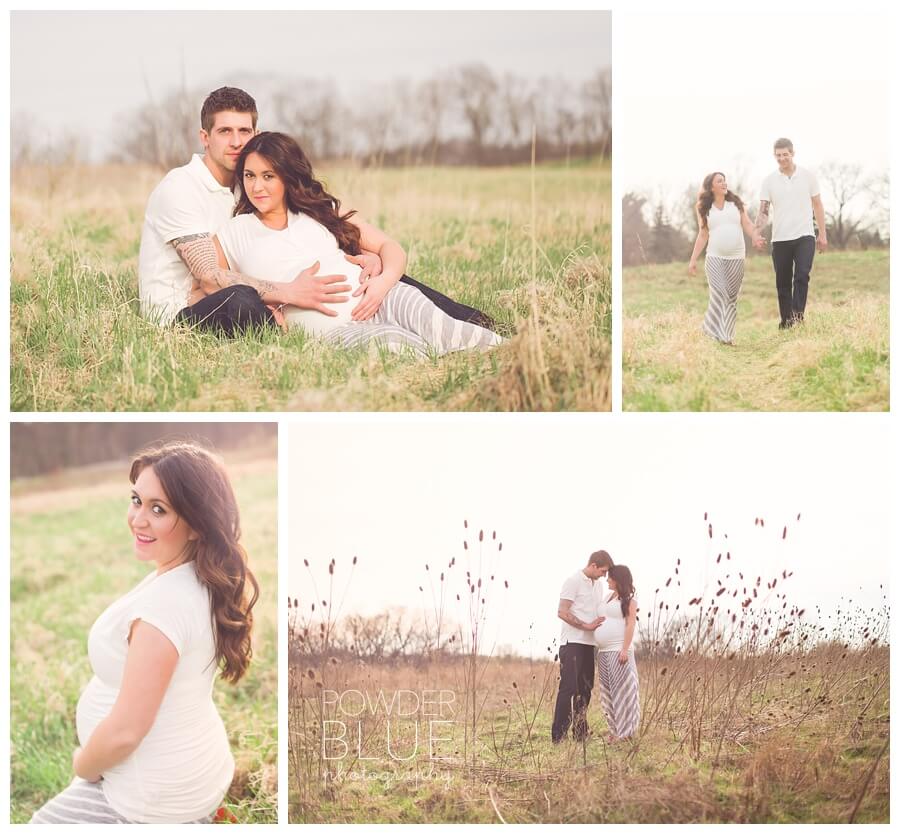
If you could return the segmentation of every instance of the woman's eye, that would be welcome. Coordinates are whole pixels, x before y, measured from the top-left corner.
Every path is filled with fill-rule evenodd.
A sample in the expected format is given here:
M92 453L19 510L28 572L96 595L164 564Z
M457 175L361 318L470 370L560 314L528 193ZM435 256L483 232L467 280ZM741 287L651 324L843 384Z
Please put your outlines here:
M163 515L165 512L162 507L161 507L157 505L152 508L153 513L157 515Z
M132 505L137 506L141 505L140 504L140 499L136 496L132 495L130 499Z

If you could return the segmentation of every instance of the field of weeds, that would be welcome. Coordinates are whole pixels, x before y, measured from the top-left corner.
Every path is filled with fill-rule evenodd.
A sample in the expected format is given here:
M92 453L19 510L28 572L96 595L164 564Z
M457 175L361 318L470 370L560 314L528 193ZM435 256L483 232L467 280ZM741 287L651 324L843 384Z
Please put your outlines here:
M14 171L11 190L11 408L15 411L362 410L609 410L611 401L610 164L597 163L503 168L334 169L320 172L343 202L399 240L409 254L408 274L493 316L510 341L496 349L422 360L375 350L342 351L305 337L302 332L265 332L232 341L179 328L159 329L143 321L137 313L137 257L146 199L162 173L151 169L111 166L65 169L34 168Z
M880 607L862 611L848 602L831 614L803 610L790 603L790 570L771 577L746 575L720 556L708 591L679 603L671 583L681 563L673 563L671 579L641 604L637 648L642 720L636 737L609 745L597 685L587 718L592 731L586 742L551 743L550 728L559 680L553 647L540 659L496 655L485 637L489 611L503 608L503 596L514 592L482 553L480 540L466 539L466 560L426 570L421 591L429 603L414 623L390 614L365 618L341 612L349 576L344 565L306 566L308 595L289 601L289 801L291 822L466 823L470 822L757 823L889 822L889 612L886 594Z
M130 493L127 465L64 471L50 478L13 480L11 509L10 720L11 785L10 821L27 822L33 812L72 781L72 753L77 744L74 718L77 699L92 675L87 655L87 634L93 622L109 604L145 577L149 569L134 558L125 519ZM243 540L260 587L260 597L254 610L254 655L248 674L235 687L217 680L213 696L228 733L236 767L235 776L224 804L243 823L273 823L277 821L277 650L275 604L277 580L276 539L276 466L274 449L251 449L227 455L243 523Z
M721 345L699 332L709 296L701 262L696 276L688 276L685 263L641 266L623 270L623 409L639 411L884 411L889 409L889 254L887 250L829 252L815 256L805 323L788 331L778 331L778 311L773 269L769 257L748 257L742 290L738 301L735 347Z

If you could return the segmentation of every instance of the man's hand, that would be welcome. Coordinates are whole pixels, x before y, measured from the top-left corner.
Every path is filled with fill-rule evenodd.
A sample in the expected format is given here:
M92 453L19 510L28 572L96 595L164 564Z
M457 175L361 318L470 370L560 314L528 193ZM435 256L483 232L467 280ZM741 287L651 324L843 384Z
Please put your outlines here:
M345 259L349 262L361 267L361 272L359 276L360 284L370 277L376 277L381 274L383 267L382 260L378 254L371 252L364 251L357 255L345 255Z
M93 783L98 782L102 778L101 774L86 773L79 770L79 760L82 749L81 747L77 747L73 752L72 761L74 771L77 776Z
M823 253L826 251L828 245L827 240L826 234L824 232L818 234L817 241L817 246L818 252Z
M586 630L592 631L597 629L605 620L605 616L600 616L586 624Z
M762 250L765 246L766 242L765 238L761 235L756 234L751 241L754 248Z
M343 275L316 275L320 265L317 261L284 286L280 294L284 297L284 302L304 309L316 310L330 316L337 316L337 312L327 305L349 301L349 296L340 294L350 292L352 285L345 283L348 279Z
M355 321L365 321L375 315L388 291L392 288L393 284L389 284L379 277L369 279L353 292L354 297L363 295L362 299L352 312L350 317Z

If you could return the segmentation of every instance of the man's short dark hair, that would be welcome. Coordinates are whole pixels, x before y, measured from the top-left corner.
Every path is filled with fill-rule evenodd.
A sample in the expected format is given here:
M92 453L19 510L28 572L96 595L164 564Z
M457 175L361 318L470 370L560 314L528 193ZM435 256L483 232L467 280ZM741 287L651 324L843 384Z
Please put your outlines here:
M774 150L776 151L780 148L785 148L793 153L794 149L792 141L790 139L782 137L777 139L774 144Z
M609 553L604 550L598 550L590 555L588 565L592 565L600 567L612 567L614 563Z
M252 117L252 123L255 130L258 116L257 107L253 98L241 89L229 87L222 87L215 90L208 95L202 106L201 113L201 126L207 133L211 131L214 123L216 114L225 111L234 111L240 113L250 113Z

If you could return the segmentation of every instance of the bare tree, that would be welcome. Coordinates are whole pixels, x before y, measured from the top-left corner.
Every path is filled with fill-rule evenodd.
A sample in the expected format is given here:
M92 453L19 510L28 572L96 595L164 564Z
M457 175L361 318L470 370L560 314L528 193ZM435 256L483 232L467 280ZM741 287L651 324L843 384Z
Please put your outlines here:
M836 249L845 249L852 240L868 228L873 221L873 216L864 212L860 205L870 191L870 181L864 176L860 165L836 162L830 162L819 168L819 176L826 186L828 193L823 196L826 218L829 244Z
M587 153L591 153L595 147L604 156L608 156L611 150L612 128L612 71L610 66L597 72L595 76L583 84L581 92L584 103L584 110L580 120L582 128L582 138Z
M480 164L484 156L484 147L488 131L493 121L494 99L497 89L497 82L491 70L485 64L471 64L460 67L456 75L455 93L461 107L462 113L469 127L474 160L476 164Z

